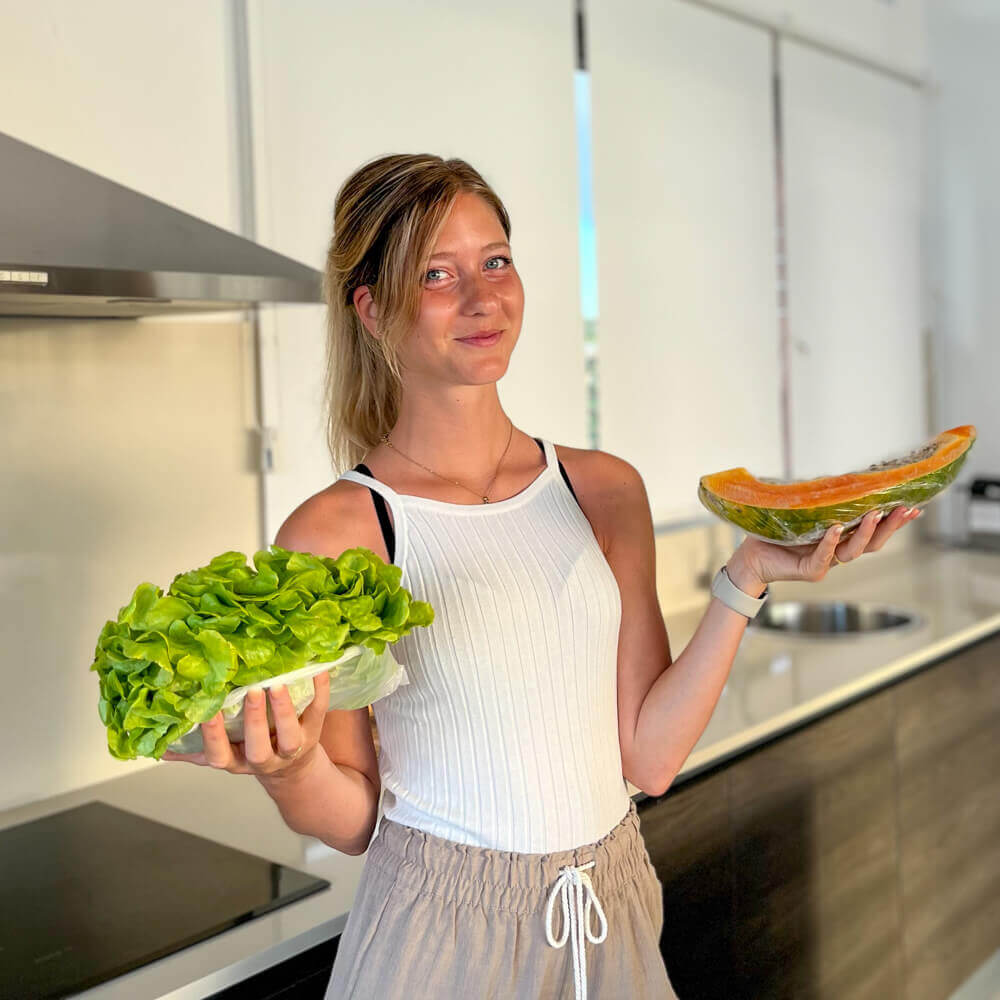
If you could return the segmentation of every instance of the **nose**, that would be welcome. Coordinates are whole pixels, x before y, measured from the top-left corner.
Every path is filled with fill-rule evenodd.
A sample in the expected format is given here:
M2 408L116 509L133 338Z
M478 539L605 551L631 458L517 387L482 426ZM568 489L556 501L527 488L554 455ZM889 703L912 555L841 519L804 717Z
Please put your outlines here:
M467 311L478 313L490 313L496 311L500 300L498 290L485 275L470 276L464 284L463 290L464 304Z

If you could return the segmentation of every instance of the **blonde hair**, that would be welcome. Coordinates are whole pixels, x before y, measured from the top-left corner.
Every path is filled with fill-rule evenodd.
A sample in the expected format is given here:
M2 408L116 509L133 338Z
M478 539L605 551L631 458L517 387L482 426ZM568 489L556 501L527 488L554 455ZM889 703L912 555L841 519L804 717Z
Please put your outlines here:
M402 388L398 351L418 317L424 274L437 238L458 193L476 193L493 206L509 242L510 220L504 205L482 176L467 161L428 154L391 154L366 162L345 181L337 193L333 215L333 233L328 249L323 284L327 316L325 402L328 446L336 475L354 465L392 428L398 417ZM361 322L352 300L356 288L367 284L377 307L379 338L373 337Z

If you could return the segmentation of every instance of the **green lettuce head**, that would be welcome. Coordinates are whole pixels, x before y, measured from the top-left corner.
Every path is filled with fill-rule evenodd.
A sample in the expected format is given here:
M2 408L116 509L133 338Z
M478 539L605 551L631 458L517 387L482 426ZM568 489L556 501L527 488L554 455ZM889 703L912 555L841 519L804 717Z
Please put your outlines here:
M220 553L206 566L175 576L166 595L151 583L140 583L115 621L107 621L100 634L91 668L100 679L99 716L107 729L109 752L117 759L160 758L168 745L219 711L231 690L317 663L335 661L350 646L365 646L378 655L416 626L430 626L435 614L429 603L414 600L400 584L402 568L384 562L371 550L360 547L346 549L336 560L272 546L254 554L252 569L241 552Z

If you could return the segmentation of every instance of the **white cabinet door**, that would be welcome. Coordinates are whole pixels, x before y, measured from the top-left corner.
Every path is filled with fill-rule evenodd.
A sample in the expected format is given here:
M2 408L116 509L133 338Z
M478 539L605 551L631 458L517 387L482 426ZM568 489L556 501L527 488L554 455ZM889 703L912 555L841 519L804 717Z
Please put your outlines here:
M780 45L786 198L788 317L791 340L791 427L792 474L803 479L860 468L920 443L927 435L922 356L920 220L921 214L921 96L913 87L791 42Z
M927 58L927 0L708 0L712 5L767 22L780 30L866 58L903 72L919 74L924 71ZM990 6L993 0L984 0Z
M775 177L769 33L675 0L631 3L626 18L620 6L606 0L588 5L587 37L592 89L594 203L600 315L598 320L600 447L631 462L644 477L655 523L710 517L696 498L699 476L744 464L757 475L781 475L779 332L777 310Z

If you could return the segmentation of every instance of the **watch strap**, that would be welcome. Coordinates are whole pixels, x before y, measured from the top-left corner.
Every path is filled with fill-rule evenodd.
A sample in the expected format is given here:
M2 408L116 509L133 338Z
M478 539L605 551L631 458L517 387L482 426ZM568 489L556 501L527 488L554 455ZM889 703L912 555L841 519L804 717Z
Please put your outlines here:
M754 618L769 596L769 590L767 586L759 598L755 598L738 588L730 579L724 565L717 573L711 585L711 593L729 607L748 618L749 620Z

